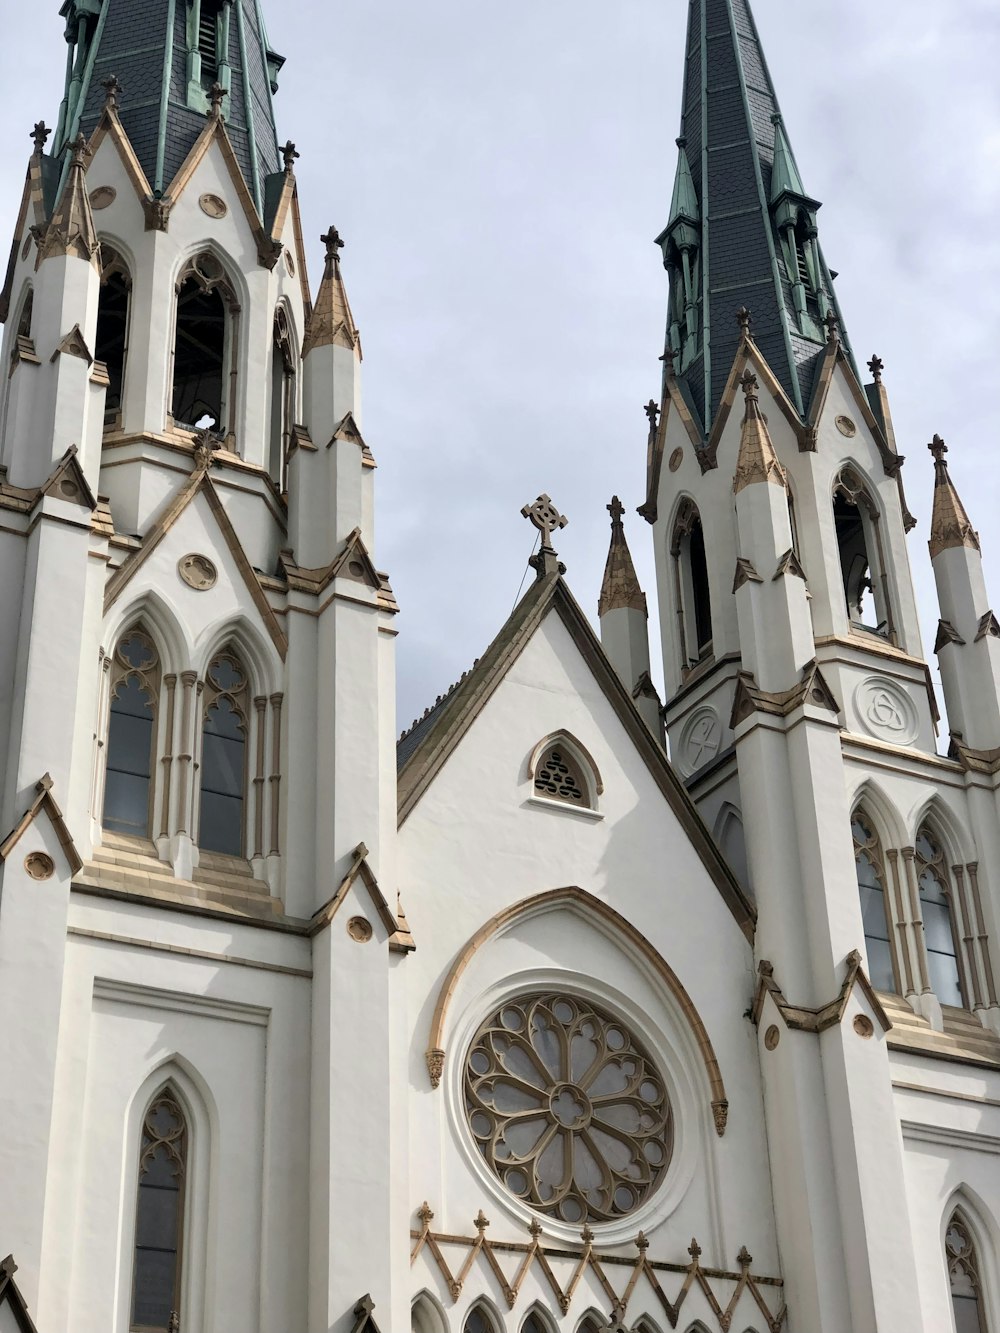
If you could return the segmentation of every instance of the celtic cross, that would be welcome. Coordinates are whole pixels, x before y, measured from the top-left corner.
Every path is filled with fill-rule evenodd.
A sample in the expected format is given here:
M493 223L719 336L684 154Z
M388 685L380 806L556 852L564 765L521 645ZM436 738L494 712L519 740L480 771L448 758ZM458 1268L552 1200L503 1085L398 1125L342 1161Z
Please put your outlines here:
M551 542L552 533L567 526L569 520L559 513L547 494L541 494L532 505L525 505L522 509L522 515L527 518L541 535L541 551L555 552Z

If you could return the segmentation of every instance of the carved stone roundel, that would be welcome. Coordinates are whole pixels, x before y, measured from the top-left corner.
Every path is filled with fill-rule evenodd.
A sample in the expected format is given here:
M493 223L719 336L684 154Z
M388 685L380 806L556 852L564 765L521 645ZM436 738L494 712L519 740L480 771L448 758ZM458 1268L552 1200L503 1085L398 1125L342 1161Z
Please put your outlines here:
M91 192L89 197L92 210L99 211L107 208L114 202L117 197L117 191L112 186L99 186Z
M673 473L679 469L683 460L683 449L679 446L671 452L668 464L669 470Z
M360 916L356 916L351 918L348 924L348 933L351 939L359 943L367 943L373 938L373 928L366 918Z
M857 433L857 429L856 425L852 419L845 415L838 415L835 420L836 427L841 434L848 438L854 437Z
M891 681L878 677L869 677L858 686L855 692L855 707L862 726L872 735L879 739L900 745L907 745L915 741L919 728L919 721L914 704L904 690Z
M695 711L684 727L678 749L679 761L686 774L693 773L712 761L720 751L722 738L722 729L718 715L714 709L707 705Z
M222 198L214 194L206 193L199 198L199 205L202 211L209 217L215 219L222 219L228 214L228 206Z
M46 852L32 852L25 859L24 866L29 877L35 880L47 880L55 874L55 864L53 860Z
M193 553L187 555L180 560L178 566L178 572L181 578L188 586L197 591L206 591L215 586L218 576L216 567L212 561L203 555Z
M655 1065L626 1026L581 998L552 994L533 994L508 1001L480 1027L465 1062L464 1085L467 1120L479 1151L506 1189L535 1210L571 1224L611 1220L630 1214L653 1192L665 1173L672 1155L673 1121L666 1085Z

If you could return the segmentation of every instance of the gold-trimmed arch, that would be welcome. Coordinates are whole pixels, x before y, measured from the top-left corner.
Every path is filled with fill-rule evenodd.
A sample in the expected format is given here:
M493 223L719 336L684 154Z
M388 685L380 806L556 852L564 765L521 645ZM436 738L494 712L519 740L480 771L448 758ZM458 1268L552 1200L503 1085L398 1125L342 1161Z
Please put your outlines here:
M426 1061L432 1088L438 1088L442 1077L446 1052L443 1042L445 1023L452 998L470 962L488 940L496 935L513 921L538 909L561 902L577 903L594 912L626 939L650 964L678 1003L696 1041L711 1088L711 1108L717 1134L722 1137L727 1125L729 1104L719 1064L708 1032L693 1002L675 972L643 933L612 907L576 886L570 886L540 893L505 908L482 925L458 953L443 983L435 1005L426 1053Z

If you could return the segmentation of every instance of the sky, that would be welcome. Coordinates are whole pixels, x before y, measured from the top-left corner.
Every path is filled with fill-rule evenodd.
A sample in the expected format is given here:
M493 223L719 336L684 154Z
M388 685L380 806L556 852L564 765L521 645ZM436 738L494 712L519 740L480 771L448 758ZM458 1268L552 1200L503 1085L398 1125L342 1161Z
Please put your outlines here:
M279 135L294 139L314 290L321 272L320 234L333 222L347 241L342 266L364 346L364 432L378 462L376 564L389 572L398 600L399 729L404 727L481 655L519 596L535 534L519 511L544 490L570 520L556 542L576 598L594 619L610 530L605 506L616 492L627 507L626 532L650 604L654 675L660 678L651 531L634 511L644 498L647 399L658 396L667 281L654 239L667 220L675 164L687 6L684 0L508 0L502 5L439 0L263 0L271 44L288 57L276 103ZM1000 360L1000 16L995 0L837 1L754 0L758 28L807 192L822 201L820 237L858 360L882 356L910 506L920 523L909 539L926 652L933 647L938 614L926 544L933 474L926 443L936 431L947 439L953 476L983 538L988 581L1000 599L998 367ZM4 15L0 92L7 131L0 143L0 239L12 236L34 121L57 115L65 51L56 0L40 0Z

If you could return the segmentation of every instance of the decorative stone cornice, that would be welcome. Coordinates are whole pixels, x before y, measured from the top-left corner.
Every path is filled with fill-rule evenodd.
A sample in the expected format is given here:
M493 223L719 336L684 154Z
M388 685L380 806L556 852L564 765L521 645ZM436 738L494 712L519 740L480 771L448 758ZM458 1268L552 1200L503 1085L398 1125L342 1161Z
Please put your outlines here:
M929 548L932 559L948 548L968 547L977 551L981 550L979 538L951 480L945 456L948 450L940 436L936 435L928 447L935 460L935 483Z
M623 520L624 508L617 494L607 507L612 519L612 536L599 601L599 616L616 609L632 609L640 611L645 617L648 613L645 595L641 589L624 533Z
M784 471L776 455L765 420L759 406L757 377L748 369L742 378L741 385L745 398L745 409L738 460L733 485L734 494L739 494L745 487L758 482L771 483L785 488L786 484Z
M313 310L307 325L302 354L303 358L318 347L339 346L360 351L360 336L352 314L341 272L340 253L345 244L336 228L332 228L321 238L326 248L326 260L324 274Z

